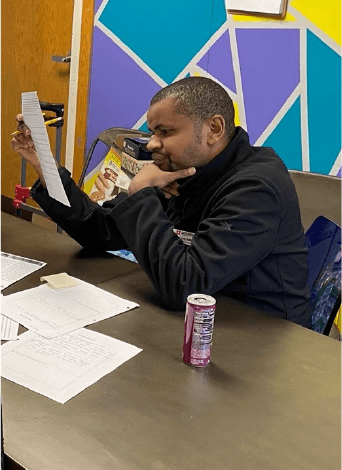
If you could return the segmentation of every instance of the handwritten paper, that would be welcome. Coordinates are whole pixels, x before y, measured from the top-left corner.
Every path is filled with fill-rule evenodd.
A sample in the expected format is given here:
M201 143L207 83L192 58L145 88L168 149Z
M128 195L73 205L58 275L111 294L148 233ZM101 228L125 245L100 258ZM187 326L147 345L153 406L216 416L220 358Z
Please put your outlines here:
M52 154L47 131L38 98L37 91L22 93L22 112L25 124L30 128L31 134L37 153L39 159L49 195L51 197L65 205L71 207L66 194L58 171L57 166Z
M27 328L47 338L52 338L122 313L139 306L138 304L121 298L78 279L78 286L54 290L46 284L40 286L3 297L2 302L2 314L18 322Z
M16 322L8 318L1 314L1 340L17 340L18 336L18 332L19 324Z
M71 333L63 335L53 339L47 339L28 331L20 335L18 341L7 343L1 346L2 364L2 376L9 380L60 403L64 403L136 355L143 350L134 346L91 330L80 329Z
M1 290L7 287L30 274L46 265L45 262L38 261L7 253L1 251Z
M242 11L259 13L272 14L276 15L282 13L284 6L284 0L226 0L226 8L229 10Z

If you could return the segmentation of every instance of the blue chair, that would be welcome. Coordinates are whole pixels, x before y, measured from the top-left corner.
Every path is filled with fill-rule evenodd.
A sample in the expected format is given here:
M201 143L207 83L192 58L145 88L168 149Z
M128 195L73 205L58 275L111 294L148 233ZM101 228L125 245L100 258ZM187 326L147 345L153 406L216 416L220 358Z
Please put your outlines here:
M308 282L311 291L312 313L312 329L317 332L328 335L337 313L341 305L341 227L334 222L323 216L319 216L314 221L305 234L306 244L308 248L308 267L309 271Z

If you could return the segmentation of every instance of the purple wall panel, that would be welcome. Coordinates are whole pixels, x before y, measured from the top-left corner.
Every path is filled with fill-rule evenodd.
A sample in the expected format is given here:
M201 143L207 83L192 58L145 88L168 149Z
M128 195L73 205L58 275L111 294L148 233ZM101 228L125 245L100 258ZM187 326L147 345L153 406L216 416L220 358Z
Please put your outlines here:
M279 111L299 83L299 29L237 29L236 32L243 90L247 125L251 143L254 144L257 139Z
M103 130L110 127L123 127L132 128L148 108L150 99L161 88L151 77L144 72L136 63L99 29L95 26L93 42L93 55L90 90L90 96L88 121L87 150L95 137Z
M230 39L227 31L225 31L223 35L218 39L198 63L198 65L231 90L236 93L236 89L235 82L230 45Z

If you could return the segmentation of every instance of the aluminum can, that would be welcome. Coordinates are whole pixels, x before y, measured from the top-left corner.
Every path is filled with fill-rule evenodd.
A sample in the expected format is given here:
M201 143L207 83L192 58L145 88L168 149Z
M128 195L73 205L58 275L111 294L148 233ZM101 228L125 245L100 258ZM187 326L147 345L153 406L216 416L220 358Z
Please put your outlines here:
M183 362L189 365L197 367L204 367L210 363L210 359L214 321L216 301L213 297L203 294L193 294L187 297L184 331L184 338L182 354L182 358Z

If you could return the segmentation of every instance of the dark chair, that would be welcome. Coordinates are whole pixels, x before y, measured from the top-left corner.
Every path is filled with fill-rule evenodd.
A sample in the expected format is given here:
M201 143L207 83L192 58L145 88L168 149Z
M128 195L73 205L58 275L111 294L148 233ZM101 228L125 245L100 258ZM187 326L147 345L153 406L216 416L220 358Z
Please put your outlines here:
M314 221L305 234L306 244L308 248L308 266L309 272L308 281L311 293L311 299L313 311L312 316L312 330L328 335L341 304L341 227L334 222L323 216L319 216Z
M82 186L87 170L95 149L98 143L101 142L105 144L108 148L113 147L117 149L121 152L123 148L123 142L125 137L134 138L138 138L151 139L151 134L137 130L117 127L113 127L105 130L98 135L93 141L87 153L83 169L78 183L78 187Z
M315 173L302 171L290 170L289 172L296 189L298 196L302 222L305 232L319 215L323 215L341 226L341 178L336 176L328 175L323 175Z

